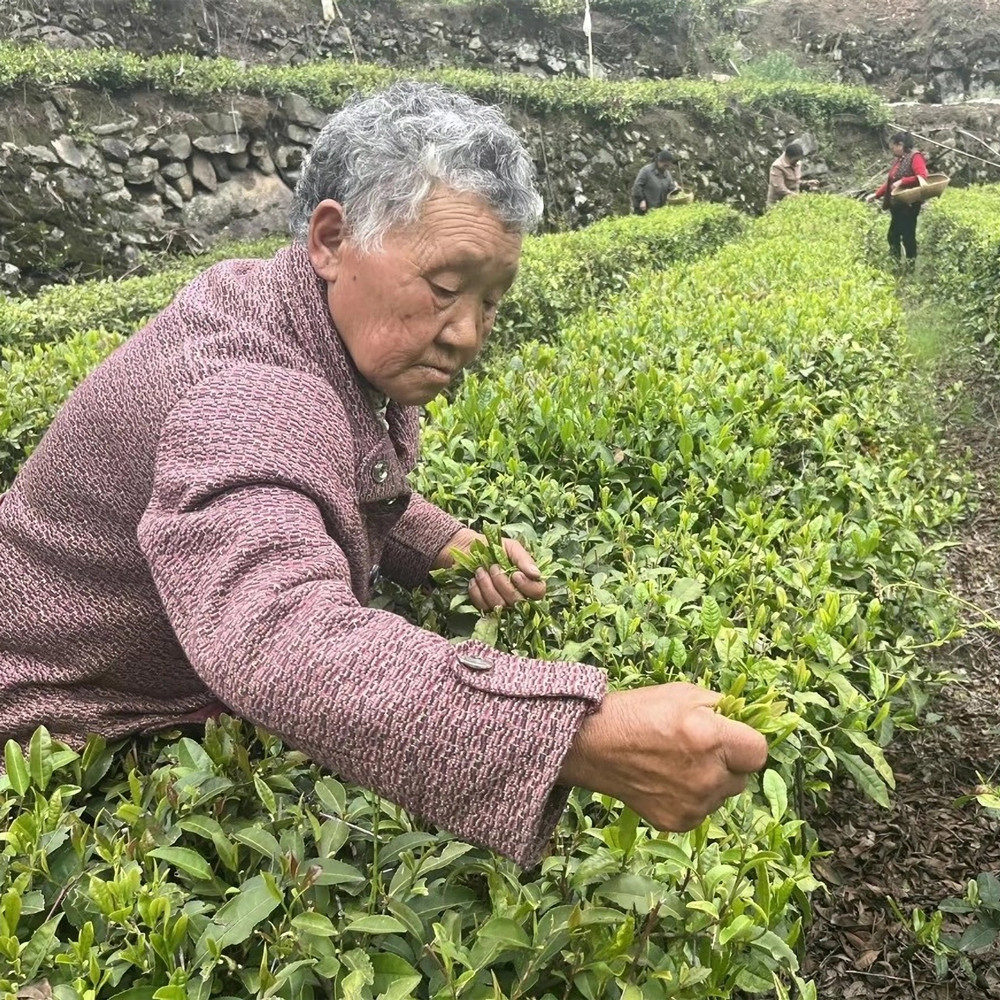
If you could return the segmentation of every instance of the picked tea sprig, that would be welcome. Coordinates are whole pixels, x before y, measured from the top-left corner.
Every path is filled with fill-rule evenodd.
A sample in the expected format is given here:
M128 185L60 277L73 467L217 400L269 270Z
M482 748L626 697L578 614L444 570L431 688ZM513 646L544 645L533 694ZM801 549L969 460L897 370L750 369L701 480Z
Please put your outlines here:
M774 737L769 742L771 749L781 743L799 727L800 719L798 715L789 711L787 701L778 699L776 690L770 689L757 698L748 700L742 695L747 679L747 675L740 675L714 706L714 711L721 715L750 726L765 735Z
M492 565L499 565L508 573L516 569L509 557L504 546L499 525L486 523L482 528L483 539L475 539L467 551L455 547L449 550L454 563L451 571L457 571L471 579L479 568L489 569Z

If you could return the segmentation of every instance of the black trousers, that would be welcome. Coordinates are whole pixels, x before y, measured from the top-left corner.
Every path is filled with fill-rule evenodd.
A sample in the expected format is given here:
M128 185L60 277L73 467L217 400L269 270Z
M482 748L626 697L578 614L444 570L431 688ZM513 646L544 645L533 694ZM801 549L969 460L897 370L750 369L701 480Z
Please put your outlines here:
M906 258L913 261L917 255L916 226L921 205L919 203L914 205L899 205L890 207L891 220L888 232L888 241L891 255L897 259L901 259L901 248L905 250Z

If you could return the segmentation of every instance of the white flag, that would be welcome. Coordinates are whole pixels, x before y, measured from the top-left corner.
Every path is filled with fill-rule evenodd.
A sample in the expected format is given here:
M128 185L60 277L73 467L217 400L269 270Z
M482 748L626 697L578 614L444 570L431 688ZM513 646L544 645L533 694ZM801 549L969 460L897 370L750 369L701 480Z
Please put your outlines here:
M585 6L583 25L583 32L588 38L591 36L592 26L589 2L588 1Z

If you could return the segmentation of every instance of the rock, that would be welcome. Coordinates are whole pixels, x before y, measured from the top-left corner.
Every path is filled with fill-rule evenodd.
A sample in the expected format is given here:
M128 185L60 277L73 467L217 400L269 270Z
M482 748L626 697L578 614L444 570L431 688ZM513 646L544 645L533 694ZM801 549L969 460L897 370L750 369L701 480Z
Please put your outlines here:
M185 174L184 176L175 179L171 182L175 188L184 200L190 200L194 195L194 183L192 179L189 175Z
M209 157L201 153L195 152L191 161L191 174L194 181L210 192L216 191L218 183L214 168Z
M518 72L522 75L534 78L543 79L548 79L549 75L542 67L538 65L523 64L518 66Z
M279 106L288 120L293 123L318 129L325 123L327 115L313 107L305 97L295 93L291 93L283 96L279 102Z
M269 153L265 152L256 159L256 168L262 173L266 175L274 174L276 170L276 166Z
M88 201L101 193L95 181L83 175L77 171L62 168L53 174L61 193L67 198L73 201L83 203Z
M99 139L98 147L107 159L120 164L124 164L128 162L130 152L129 145L121 139L110 137Z
M148 151L160 160L173 161L183 161L188 159L192 151L192 143L190 137L184 133L177 133L161 137L152 143Z
M209 132L224 134L241 133L243 126L242 114L234 110L229 113L223 113L211 112L201 115L201 120Z
M213 195L198 194L185 206L183 217L185 226L195 230L202 230L213 237L219 228L237 218L243 218L275 212L284 217L290 206L293 195L289 189L277 176L267 177L251 173L239 175Z
M56 164L59 162L59 158L47 147L33 145L24 147L23 151L33 163Z
M130 153L134 156L138 156L144 154L149 148L152 143L150 136L146 135L141 135L134 138L130 145Z
M539 60L539 47L527 41L523 41L514 48L514 56L519 62L527 64L537 64Z
M216 155L212 157L212 165L219 183L221 184L230 180L231 176L231 171L225 155Z
M248 151L229 155L228 160L229 167L234 171L242 171L248 168L250 158Z
M135 127L138 122L137 117L130 117L129 119L117 122L95 125L91 127L91 131L94 135L101 136L105 136L112 135L127 131Z
M46 46L51 48L74 49L84 49L88 47L87 43L65 28L54 26L44 26L39 33L39 40Z
M318 133L314 130L308 128L304 128L293 123L289 123L285 129L286 136L293 142L309 147L311 147Z
M551 54L546 53L541 59L541 65L552 74L556 75L563 72L567 66L567 62Z
M103 202L112 207L121 207L132 202L132 194L127 188L124 187L103 193L100 197Z
M274 155L274 161L278 169L284 171L298 168L302 163L304 155L302 147L298 146L279 146Z
M467 46L470 51L478 51L482 49L483 43L479 35L474 35L469 41Z
M239 153L244 151L248 144L248 139L244 136L230 133L202 136L193 140L194 147L204 152L215 154L228 153Z
M268 147L266 142L261 139L255 139L250 144L248 148L251 157L260 158L268 154Z
M929 57L929 65L931 69L935 71L942 70L957 70L963 67L965 60L961 52L958 52L947 49L933 49Z
M188 170L186 164L179 162L170 162L161 167L160 172L161 176L170 180L174 180L187 175Z
M85 160L84 153L70 136L62 135L52 141L52 145L58 158L68 166L79 169L83 167Z
M167 185L163 192L164 199L174 207L179 209L183 207L185 200L182 194L174 187Z
M143 157L130 159L125 166L124 177L126 183L140 185L151 183L157 174L159 167L158 161L154 157L144 156Z

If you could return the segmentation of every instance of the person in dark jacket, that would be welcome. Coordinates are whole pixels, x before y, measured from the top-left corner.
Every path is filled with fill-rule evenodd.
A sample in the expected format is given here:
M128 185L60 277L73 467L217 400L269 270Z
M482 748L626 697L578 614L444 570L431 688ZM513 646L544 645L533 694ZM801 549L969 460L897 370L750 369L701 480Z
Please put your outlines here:
M677 162L669 149L661 149L656 155L655 160L645 165L639 170L631 191L632 209L637 214L645 214L648 210L665 206L669 195L679 189L679 185L675 182L668 168L669 164Z
M924 157L914 146L914 137L910 132L900 131L890 137L890 149L894 157L886 181L865 199L869 201L881 200L884 208L890 212L891 220L888 232L888 241L891 255L898 261L902 258L901 250L905 250L907 262L911 264L915 261L917 254L916 227L921 203L906 204L893 201L893 196L902 190L918 186L920 177L927 177L928 171Z

